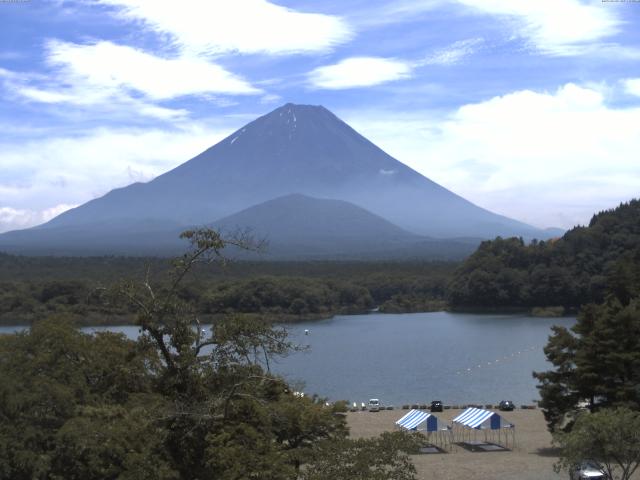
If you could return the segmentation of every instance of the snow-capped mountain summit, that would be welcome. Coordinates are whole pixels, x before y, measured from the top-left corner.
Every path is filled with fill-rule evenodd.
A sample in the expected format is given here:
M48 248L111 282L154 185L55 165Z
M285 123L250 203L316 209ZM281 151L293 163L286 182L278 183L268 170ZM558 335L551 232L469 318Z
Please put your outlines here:
M246 125L192 159L146 183L137 183L115 190L60 215L44 225L22 232L28 236L42 236L47 230L60 232L72 228L76 236L83 230L136 231L140 225L151 225L158 230L211 223L247 208L280 197L296 193L318 198L341 200L355 204L411 233L439 238L462 237L492 238L498 235L546 238L545 232L520 222L490 212L475 205L432 181L390 156L322 106L298 105L288 103ZM0 248L7 242L0 235Z

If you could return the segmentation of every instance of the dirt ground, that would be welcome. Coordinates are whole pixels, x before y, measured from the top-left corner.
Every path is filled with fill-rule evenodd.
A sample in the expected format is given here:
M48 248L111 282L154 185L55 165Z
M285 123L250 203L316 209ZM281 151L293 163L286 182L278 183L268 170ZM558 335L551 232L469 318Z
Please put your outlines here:
M516 426L516 446L512 451L485 452L472 452L460 447L454 447L449 453L416 455L412 457L418 473L418 478L422 480L432 479L443 480L463 479L468 480L505 480L509 479L528 480L556 480L569 478L567 471L557 475L553 470L553 465L557 460L557 454L551 444L551 436L546 429L546 425L541 410L518 410L511 412L500 412L504 419ZM350 412L347 417L352 439L375 436L385 431L393 431L395 421L402 417L408 411L396 409L377 412ZM451 419L463 410L446 410L437 414L442 424L450 424Z

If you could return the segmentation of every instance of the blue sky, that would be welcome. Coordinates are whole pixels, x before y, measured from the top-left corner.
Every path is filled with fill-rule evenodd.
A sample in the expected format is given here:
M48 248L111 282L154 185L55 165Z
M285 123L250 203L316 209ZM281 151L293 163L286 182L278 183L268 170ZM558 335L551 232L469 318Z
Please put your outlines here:
M252 119L288 102L324 105L393 156L437 182L481 206L538 226L568 227L586 223L594 212L640 196L640 1L518 0L276 1L254 0L212 1L117 0L69 1L60 0L0 1L0 232L41 223L69 208L135 181L147 181L196 155Z

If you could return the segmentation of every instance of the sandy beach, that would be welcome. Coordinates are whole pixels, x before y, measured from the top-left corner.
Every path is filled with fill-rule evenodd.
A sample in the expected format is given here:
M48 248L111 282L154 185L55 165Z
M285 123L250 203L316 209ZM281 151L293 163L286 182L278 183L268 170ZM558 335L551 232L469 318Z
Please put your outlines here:
M516 447L513 451L490 452L471 452L457 446L452 453L416 455L412 457L420 480L451 480L455 479L478 480L505 480L509 479L530 480L555 480L568 477L566 471L556 475L553 470L553 465L557 460L557 454L551 444L551 437L546 428L546 424L540 410L517 410L510 412L500 412L505 420L516 425ZM393 431L395 421L404 415L408 411L396 409L377 412L350 412L347 417L352 437L357 438L375 436L385 431ZM450 424L451 419L463 410L446 410L436 414L443 423Z

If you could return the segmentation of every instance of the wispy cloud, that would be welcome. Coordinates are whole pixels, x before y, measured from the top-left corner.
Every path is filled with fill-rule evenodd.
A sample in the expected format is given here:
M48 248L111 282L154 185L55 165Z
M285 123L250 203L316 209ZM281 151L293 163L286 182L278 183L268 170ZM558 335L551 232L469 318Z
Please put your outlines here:
M388 25L404 23L409 20L415 20L416 16L435 9L444 5L446 0L395 0L392 2L386 1L378 3L367 0L358 8L354 8L349 13L347 19L359 29L375 28Z
M327 50L347 41L353 36L352 28L340 17L316 13L301 12L262 0L236 0L225 2L202 0L168 1L140 0L99 0L104 4L113 6L121 18L138 22L161 35L169 36L172 43L183 51L198 54L216 54L234 52L253 54L288 54L313 53Z
M164 100L186 95L206 93L244 94L258 94L260 90L253 87L244 80L213 63L196 58L183 57L173 58L164 58L144 52L135 48L103 41L94 44L84 45L55 41L48 43L48 62L56 67L60 67L68 83L83 83L99 88L113 90L122 89L133 90L155 100Z
M613 6L601 1L563 0L457 0L453 1L437 0L401 0L378 8L369 21L365 17L361 20L365 26L405 22L418 15L428 14L433 11L446 10L454 14L461 14L460 6L466 7L466 13L487 15L491 16L507 30L511 39L523 39L533 51L552 56L598 55L599 47L619 50L623 53L627 48L604 40L618 33L624 22L620 15L620 11Z
M308 78L311 85L318 88L327 89L343 89L372 86L409 77L411 73L412 67L409 63L394 59L375 57L350 57L335 64L319 67L309 73Z
M53 71L45 77L41 75L21 74L4 71L7 87L19 95L32 101L51 104L64 103L80 106L102 106L110 110L116 106L124 111L165 120L180 118L188 114L187 109L169 108L157 103L189 95L199 95L206 99L212 94L233 95L253 95L263 93L260 89L252 86L247 81L204 59L182 57L174 58L163 58L132 47L120 45L105 41L85 45L51 40L46 45L46 59Z
M322 66L314 69L307 76L309 84L316 88L337 90L364 87L370 87L411 77L415 69L431 65L439 65L448 66L456 64L476 52L485 40L481 38L473 38L454 42L447 47L435 51L426 57L416 61L393 58L375 57L349 57L334 64Z
M15 60L23 58L23 54L17 51L9 50L3 50L5 51L0 51L0 60Z
M512 36L524 38L532 47L543 53L558 56L581 54L587 52L582 48L590 43L598 42L617 33L622 23L616 10L603 2L583 2L576 0L456 0L478 12L497 16L510 28Z
M475 53L484 42L484 38L473 38L455 42L447 47L434 52L415 64L420 66L425 65L453 65L458 63L463 59Z

